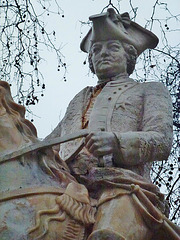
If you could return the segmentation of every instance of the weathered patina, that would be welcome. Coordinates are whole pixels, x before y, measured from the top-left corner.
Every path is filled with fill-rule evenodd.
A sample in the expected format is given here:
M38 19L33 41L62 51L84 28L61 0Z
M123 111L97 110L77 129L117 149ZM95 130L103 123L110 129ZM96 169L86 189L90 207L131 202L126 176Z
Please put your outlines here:
M68 107L64 118L47 138L43 142L38 141L35 126L24 118L25 108L13 102L9 86L6 82L0 81L0 240L35 240L39 239L48 240L139 240L179 240L179 228L168 220L168 208L164 197L150 180L150 172L153 161L167 160L171 149L172 137L172 106L169 93L162 83L154 82L139 83L129 77L134 69L137 57L148 48L155 48L158 42L158 38L154 34L131 21L128 14L116 14L113 9L108 9L107 13L91 16L92 27L81 43L81 50L89 53L89 60L90 68L98 77L97 87L87 87L74 97Z
M75 96L68 106L65 116L49 137L53 138L82 129L88 129L89 135L83 140L78 139L55 148L60 152L61 158L65 160L84 142L85 146L77 156L68 163L72 175L87 188L91 197L97 200L97 209L96 220L91 234L88 239L124 239L128 240L169 239L179 239L178 228L167 219L168 208L163 196L151 181L150 172L153 161L167 160L171 149L172 139L172 108L171 99L167 90L161 82L149 82L139 83L128 76L133 72L137 57L148 48L155 48L158 43L158 39L153 33L131 21L127 13L120 15L115 13L114 9L108 9L107 13L90 16L92 27L81 43L81 50L89 53L89 60L90 68L98 78L97 87L87 87Z
M81 240L86 238L86 231L94 222L94 217L95 209L91 205L90 199L86 188L82 185L78 184L74 177L70 174L68 168L64 162L55 154L50 146L55 144L76 138L80 136L87 135L86 131L75 134L51 141L40 142L37 137L36 130L33 124L24 118L25 112L25 108L15 103L12 99L8 83L0 81L0 178L0 240L34 240L38 239L49 240L66 239L76 239Z

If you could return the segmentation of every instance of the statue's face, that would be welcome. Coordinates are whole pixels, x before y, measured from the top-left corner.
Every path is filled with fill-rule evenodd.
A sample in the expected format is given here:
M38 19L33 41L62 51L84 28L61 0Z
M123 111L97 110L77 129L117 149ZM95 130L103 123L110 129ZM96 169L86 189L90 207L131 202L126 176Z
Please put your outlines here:
M108 41L102 41L94 43L92 47L92 61L95 72L96 75L100 78L106 78L113 77L121 73L127 73L126 69L127 67L126 53L121 43L117 40L110 40Z

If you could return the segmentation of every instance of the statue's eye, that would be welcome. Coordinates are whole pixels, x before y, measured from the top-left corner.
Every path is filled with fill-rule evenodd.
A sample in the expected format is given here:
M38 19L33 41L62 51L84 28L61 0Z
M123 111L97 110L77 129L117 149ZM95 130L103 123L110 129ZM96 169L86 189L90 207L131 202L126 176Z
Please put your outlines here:
M108 46L109 49L113 51L118 51L120 49L120 45L116 44L112 44Z
M97 53L101 51L101 47L99 46L95 46L92 48L92 52L96 54Z

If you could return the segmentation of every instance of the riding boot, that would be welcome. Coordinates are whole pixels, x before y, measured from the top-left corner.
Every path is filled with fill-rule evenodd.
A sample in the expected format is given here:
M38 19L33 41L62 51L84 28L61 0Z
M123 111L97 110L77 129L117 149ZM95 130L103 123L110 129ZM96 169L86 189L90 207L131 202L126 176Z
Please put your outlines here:
M118 233L117 232L106 229L100 229L102 230L97 230L91 233L91 234L88 238L88 240L127 240Z
M135 205L133 200L131 196L123 190L117 189L118 192L122 194L122 195L100 204L98 207L96 215L96 221L93 227L92 232L88 240L97 240L101 239L112 240L141 240L145 240L143 239L150 240L152 236L151 229L148 228L141 215ZM106 196L113 196L113 193L115 193L115 189L109 189Z

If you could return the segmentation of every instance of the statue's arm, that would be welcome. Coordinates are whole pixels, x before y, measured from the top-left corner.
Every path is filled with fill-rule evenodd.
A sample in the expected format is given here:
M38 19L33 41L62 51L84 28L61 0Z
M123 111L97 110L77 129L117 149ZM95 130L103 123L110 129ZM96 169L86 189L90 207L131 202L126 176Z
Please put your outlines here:
M125 165L134 165L138 164L142 162L166 160L170 153L172 142L172 105L170 96L168 91L162 83L145 83L144 106L141 127L142 130L137 132L115 133L117 137L119 144L119 150L118 157L115 158L115 163L120 166Z

